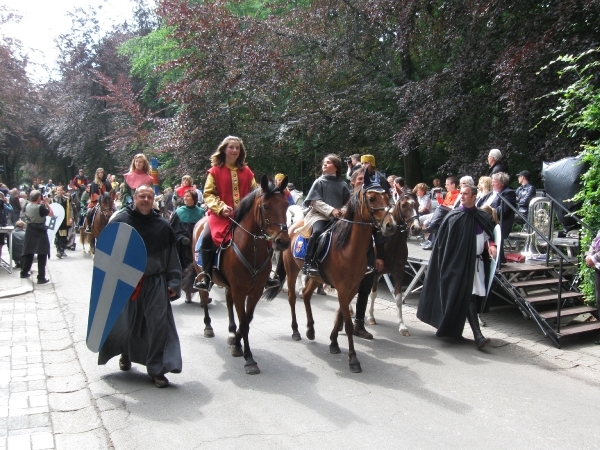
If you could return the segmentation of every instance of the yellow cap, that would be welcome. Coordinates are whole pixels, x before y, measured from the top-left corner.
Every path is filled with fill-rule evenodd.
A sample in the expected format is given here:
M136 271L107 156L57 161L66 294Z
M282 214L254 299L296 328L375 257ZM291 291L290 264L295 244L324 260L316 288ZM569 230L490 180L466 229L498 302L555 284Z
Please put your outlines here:
M376 166L375 162L375 158L373 155L367 154L361 156L361 163L365 162L369 162L371 166L375 168Z
M285 177L285 175L281 173L280 173L276 175L275 176L275 180L279 180L279 179L283 180Z

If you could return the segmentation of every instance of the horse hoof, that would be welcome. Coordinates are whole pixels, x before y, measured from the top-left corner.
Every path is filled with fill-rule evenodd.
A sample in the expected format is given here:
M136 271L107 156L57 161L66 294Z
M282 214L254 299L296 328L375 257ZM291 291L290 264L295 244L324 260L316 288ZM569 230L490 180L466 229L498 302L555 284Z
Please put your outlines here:
M348 365L350 366L350 371L353 373L360 373L363 371L359 362Z
M332 354L337 354L341 353L341 351L338 344L330 344L329 346L331 355Z
M251 375L253 375L260 374L260 370L257 364L256 363L254 364L245 366L245 370L246 374Z
M377 323L375 319L376 318L368 318L367 320L367 324L370 325L377 325Z
M234 357L239 357L243 356L243 350L241 346L237 347L235 346L231 346L231 355Z
M227 340L227 344L232 346L235 345L236 341L235 337L233 336L229 336Z
M211 338L215 336L214 332L212 328L205 328L204 331L204 337L206 337Z
M299 332L298 331L294 331L292 335L292 339L296 341L300 341L301 340L301 336Z
M401 336L410 336L410 334L408 330L408 329L404 328L406 329L399 329L399 332Z
M314 340L315 338L315 333L314 329L308 329L306 333L306 337L310 340Z

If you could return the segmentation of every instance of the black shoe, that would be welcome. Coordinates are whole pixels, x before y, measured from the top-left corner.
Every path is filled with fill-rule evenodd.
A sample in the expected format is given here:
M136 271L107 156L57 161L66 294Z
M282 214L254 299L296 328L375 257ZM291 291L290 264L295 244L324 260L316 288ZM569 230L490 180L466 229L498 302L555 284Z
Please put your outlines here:
M50 282L50 280L46 278L42 278L37 280L37 284L46 284Z
M84 231L86 233L91 233L92 231L90 227L86 227Z
M125 371L127 371L131 369L132 365L130 359L127 355L121 355L120 359L119 360L119 366L120 370Z
M280 281L277 279L275 279L269 278L265 284L265 289L280 287L281 285Z
M429 240L424 240L421 244L420 243L421 247L423 247L427 245L431 245L431 241Z
M67 257L67 255L64 251L61 253L61 257Z
M156 376L152 377L156 387L159 388L165 388L169 386L169 382L167 378L163 375L159 376Z
M24 273L22 272L21 271L20 278L29 278L31 276L31 272Z
M58 253L56 254L57 258L61 259L63 256L61 253Z
M422 249L425 250L432 250L433 246L431 242L430 242L427 244L422 246Z

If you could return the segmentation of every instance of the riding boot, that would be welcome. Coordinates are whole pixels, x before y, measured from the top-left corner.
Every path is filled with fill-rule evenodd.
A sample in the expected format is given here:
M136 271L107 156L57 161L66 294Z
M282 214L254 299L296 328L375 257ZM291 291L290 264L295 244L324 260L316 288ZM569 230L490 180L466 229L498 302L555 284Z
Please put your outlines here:
M202 267L204 274L203 279L199 282L195 282L195 288L199 290L208 292L210 290L211 280L211 276L214 263L214 254L213 249L207 249L201 248Z
M95 216L96 208L92 208L88 211L87 216L87 226L85 230L86 233L91 233L93 228L93 224Z
M319 276L319 271L314 265L314 261L316 250L317 242L317 238L313 234L309 240L307 247L307 250L302 270L303 274L311 276Z
M354 326L353 335L364 339L373 339L373 335L370 333L365 329L364 320L354 320Z
M475 341L475 345L480 349L486 345L490 343L490 339L484 337L481 331L478 319L477 312L477 303L473 301L469 303L469 308L467 316L468 321L473 333Z

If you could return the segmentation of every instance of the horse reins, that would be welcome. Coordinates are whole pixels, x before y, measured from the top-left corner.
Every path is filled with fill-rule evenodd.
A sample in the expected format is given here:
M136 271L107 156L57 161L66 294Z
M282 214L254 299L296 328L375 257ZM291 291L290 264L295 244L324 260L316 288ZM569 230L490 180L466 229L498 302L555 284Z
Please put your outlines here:
M390 212L390 207L371 207L367 206L367 210L372 220L371 222L361 222L353 221L346 219L342 217L336 219L351 224L364 225L371 226L377 229L380 229L385 219ZM379 221L376 220L372 212L384 210L387 211L383 218ZM365 204L364 198L365 200L368 190L362 193L364 194L360 198L360 203L361 209Z
M254 255L254 264L251 266L233 240L233 227L231 230L231 239L228 246L222 247L222 250L231 246L238 257L249 271L253 281L256 279L257 274L262 271L271 258L270 253L269 255L258 269L256 269L257 261L257 241L260 240L270 241L274 240L283 232L287 232L288 228L286 224L271 222L267 217L261 200L258 205L260 218L260 228L262 235L257 235L244 228L240 223L236 222L233 218L229 217L228 218L231 222L251 236L253 237ZM268 236L263 229L265 223L267 227L270 225L280 226L279 232L273 237ZM264 193L259 197L264 197Z

